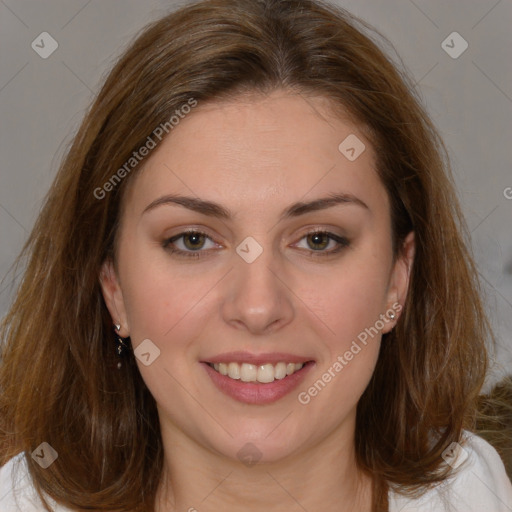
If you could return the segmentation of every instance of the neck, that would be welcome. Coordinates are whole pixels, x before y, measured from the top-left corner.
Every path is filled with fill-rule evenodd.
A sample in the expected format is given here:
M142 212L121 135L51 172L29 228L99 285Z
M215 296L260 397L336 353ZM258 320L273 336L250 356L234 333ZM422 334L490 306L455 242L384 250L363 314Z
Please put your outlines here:
M355 456L353 438L334 433L320 444L315 445L275 462L257 463L250 466L215 453L192 441L180 431L172 429L163 429L165 459L163 475L157 496L156 512L216 512L220 510L227 512L239 511L254 512L264 510L271 512L281 512L284 508L292 510L335 510L341 512L370 512L372 497L372 479L357 467Z

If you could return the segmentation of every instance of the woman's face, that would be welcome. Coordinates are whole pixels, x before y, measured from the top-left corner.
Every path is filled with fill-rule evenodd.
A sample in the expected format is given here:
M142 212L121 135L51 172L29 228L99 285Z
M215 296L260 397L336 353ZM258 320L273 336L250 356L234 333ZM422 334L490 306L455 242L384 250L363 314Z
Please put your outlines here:
M334 437L352 442L356 406L374 371L381 339L396 323L406 292L413 242L409 237L407 257L393 262L389 200L375 170L375 154L360 130L348 121L332 117L326 100L277 91L266 97L254 95L220 103L198 104L149 157L142 170L127 190L119 236L117 276L108 262L104 267L101 286L114 323L122 323L121 335L131 337L140 372L157 403L164 438L182 438L212 452L233 458L272 461L298 454ZM189 229L205 233L183 235Z

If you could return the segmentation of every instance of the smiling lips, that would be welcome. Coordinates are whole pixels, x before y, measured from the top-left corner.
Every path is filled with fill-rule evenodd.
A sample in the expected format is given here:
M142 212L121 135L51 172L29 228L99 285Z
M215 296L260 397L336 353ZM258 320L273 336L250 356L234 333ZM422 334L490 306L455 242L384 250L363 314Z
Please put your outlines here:
M303 363L290 363L280 362L274 365L270 363L259 365L244 363L240 364L236 362L228 363L209 363L216 371L223 375L235 380L240 380L243 382L249 382L270 383L276 380L280 380L294 373L303 367Z
M249 404L257 404L261 405L275 402L289 393L301 383L308 372L315 364L313 360L284 353L275 353L256 355L245 352L234 352L217 356L201 363L214 383L219 390L238 401Z

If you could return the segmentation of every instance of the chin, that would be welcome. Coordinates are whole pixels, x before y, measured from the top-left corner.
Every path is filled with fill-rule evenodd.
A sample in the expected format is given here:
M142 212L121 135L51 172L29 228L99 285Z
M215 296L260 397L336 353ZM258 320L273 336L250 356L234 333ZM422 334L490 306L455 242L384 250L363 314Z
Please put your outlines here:
M277 427L285 415L278 421L273 421L269 427L270 421L260 421L244 422L238 428L238 432L229 430L233 437L223 434L223 439L209 440L212 450L236 462L241 462L247 466L251 466L257 463L276 463L296 454L299 449L303 448L307 437L303 434L300 438L286 429Z

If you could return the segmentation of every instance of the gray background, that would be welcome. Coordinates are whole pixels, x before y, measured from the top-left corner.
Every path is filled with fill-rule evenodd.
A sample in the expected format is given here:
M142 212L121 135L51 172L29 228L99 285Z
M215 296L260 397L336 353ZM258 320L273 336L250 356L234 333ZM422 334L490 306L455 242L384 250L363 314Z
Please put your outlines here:
M486 294L487 309L496 331L499 346L491 380L495 381L506 372L512 372L512 191L512 77L511 44L512 0L424 1L420 0L362 1L337 0L339 4L372 24L392 42L419 87L424 100L449 149L463 207L471 233L473 248ZM164 0L0 0L0 280L0 317L5 314L12 299L16 276L8 272L31 228L66 147L113 60L147 22L163 15L178 3ZM43 32L48 32L58 43L58 48L48 59L42 59L30 45ZM454 60L440 45L455 30L468 42L468 49ZM460 49L459 43L448 40L448 44Z

